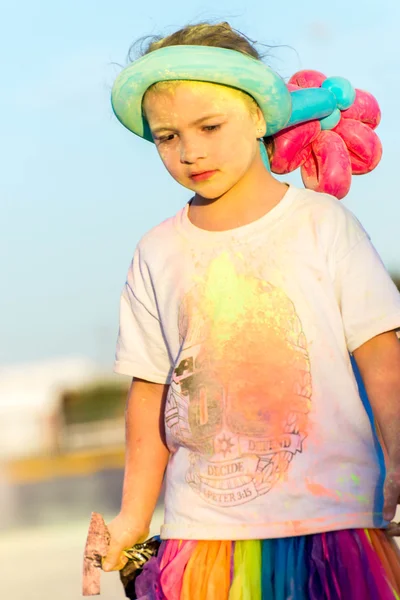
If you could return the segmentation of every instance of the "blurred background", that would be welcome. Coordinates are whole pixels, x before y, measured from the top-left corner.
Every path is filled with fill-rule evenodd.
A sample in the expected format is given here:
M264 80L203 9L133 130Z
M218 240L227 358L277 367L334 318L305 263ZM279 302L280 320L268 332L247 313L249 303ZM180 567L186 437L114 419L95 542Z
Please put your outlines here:
M163 168L152 144L145 143L122 128L113 116L109 100L112 81L125 64L129 46L144 35L168 34L190 22L226 20L254 40L273 46L266 61L286 79L301 68L312 68L330 75L342 75L379 98L383 117L378 131L384 146L384 158L374 173L354 179L350 194L343 202L360 218L396 282L400 286L400 204L395 186L399 139L398 100L400 93L398 40L399 4L389 0L367 4L361 0L337 0L333 5L315 0L269 3L256 0L220 0L217 11L213 1L149 0L143 5L133 0L58 0L17 1L13 3L0 0L1 15L0 146L0 276L0 597L12 600L72 600L79 599L82 556L91 510L100 511L109 519L119 510L122 479L124 431L123 414L129 381L111 373L118 322L119 296L136 243L146 230L177 211L188 200L190 192L176 184ZM117 574L104 575L102 596L107 600L124 598ZM152 527L155 533L162 518L162 498ZM284 178L301 186L298 172Z

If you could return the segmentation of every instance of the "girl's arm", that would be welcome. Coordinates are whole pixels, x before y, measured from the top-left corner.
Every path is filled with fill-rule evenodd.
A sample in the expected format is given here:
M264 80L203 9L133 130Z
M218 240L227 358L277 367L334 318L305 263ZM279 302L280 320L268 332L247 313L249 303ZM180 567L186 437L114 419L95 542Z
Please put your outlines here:
M126 411L126 446L125 467L122 500L120 513L108 526L111 537L109 549L107 556L103 563L103 570L108 571L122 568L127 561L121 555L121 551L142 540L148 533L152 517L160 492L166 467L168 462L169 452L165 444L163 421L164 403L169 386L134 379L129 392Z
M354 356L360 371L377 425L382 439L386 455L387 467L386 479L384 489L384 508L383 515L386 520L390 521L395 517L396 508L400 498L400 342L395 332L391 331L377 336L362 345L354 351Z

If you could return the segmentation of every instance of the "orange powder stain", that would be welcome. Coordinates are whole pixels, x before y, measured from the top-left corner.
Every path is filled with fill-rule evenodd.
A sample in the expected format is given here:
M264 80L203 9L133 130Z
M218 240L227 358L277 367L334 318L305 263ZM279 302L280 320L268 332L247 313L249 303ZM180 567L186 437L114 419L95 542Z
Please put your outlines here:
M329 497L336 500L340 500L339 494L330 490L319 484L311 482L308 477L306 479L306 485L309 492L315 496L320 497Z
M237 253L234 258L226 251L212 260L203 276L184 297L179 312L179 336L187 354L191 354L192 379L187 382L186 395L188 402L188 428L193 442L201 453L212 456L216 453L224 453L224 458L250 457L250 472L243 471L244 482L253 480L258 495L266 493L279 481L287 481L289 465L296 454L302 451L302 445L309 432L309 414L311 409L312 379L306 339L294 305L284 291L248 272L248 267ZM216 435L225 432L223 437L216 439Z

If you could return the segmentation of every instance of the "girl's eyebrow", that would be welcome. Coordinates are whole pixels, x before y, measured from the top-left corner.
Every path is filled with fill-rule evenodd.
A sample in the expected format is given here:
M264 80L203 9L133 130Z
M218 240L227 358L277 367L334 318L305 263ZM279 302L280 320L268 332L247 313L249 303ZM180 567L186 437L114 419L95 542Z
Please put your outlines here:
M217 117L221 117L225 116L225 115L217 113L215 114L211 114L200 118L191 123L190 126L192 126L200 124L205 120ZM158 126L160 127L155 127L152 131L153 134L159 133L162 131L171 131L174 129L163 126Z

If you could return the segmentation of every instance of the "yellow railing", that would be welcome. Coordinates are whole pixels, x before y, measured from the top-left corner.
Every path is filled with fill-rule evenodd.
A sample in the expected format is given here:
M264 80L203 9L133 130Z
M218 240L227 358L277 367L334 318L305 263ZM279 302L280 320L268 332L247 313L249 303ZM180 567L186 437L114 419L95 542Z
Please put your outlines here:
M2 465L2 470L9 482L14 484L36 482L60 477L81 476L89 474L106 469L122 469L124 465L124 445L112 447L86 450L50 456L39 456L22 458L9 461Z

